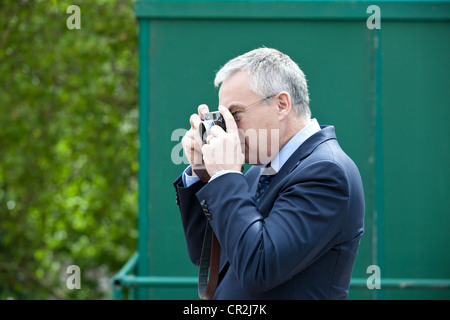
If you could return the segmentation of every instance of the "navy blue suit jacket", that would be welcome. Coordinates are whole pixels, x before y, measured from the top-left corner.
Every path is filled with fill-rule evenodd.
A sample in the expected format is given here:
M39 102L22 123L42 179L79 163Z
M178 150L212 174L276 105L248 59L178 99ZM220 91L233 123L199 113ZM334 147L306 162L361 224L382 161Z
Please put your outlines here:
M256 203L254 198L260 170L255 167L250 168L244 176L238 173L225 174L208 183L198 182L187 188L183 186L181 176L174 182L190 259L195 264L199 265L204 229L207 222L199 202L204 200L211 217L210 223L221 245L221 258L220 281L213 299L347 299L352 271L363 229L364 211L364 195L359 171L354 163L339 146L333 126L326 126L305 141L293 154L279 170L261 199Z

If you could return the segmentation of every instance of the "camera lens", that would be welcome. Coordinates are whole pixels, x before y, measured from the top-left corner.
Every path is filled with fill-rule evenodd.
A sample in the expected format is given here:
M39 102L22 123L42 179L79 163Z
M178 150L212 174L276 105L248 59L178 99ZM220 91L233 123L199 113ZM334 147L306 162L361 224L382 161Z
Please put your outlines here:
M223 130L227 131L226 130L225 122L220 112L216 111L215 112L211 112L206 114L201 117L201 122L199 126L199 133L201 138L204 143L206 143L206 139L210 132L210 129L215 125L216 125L220 126Z

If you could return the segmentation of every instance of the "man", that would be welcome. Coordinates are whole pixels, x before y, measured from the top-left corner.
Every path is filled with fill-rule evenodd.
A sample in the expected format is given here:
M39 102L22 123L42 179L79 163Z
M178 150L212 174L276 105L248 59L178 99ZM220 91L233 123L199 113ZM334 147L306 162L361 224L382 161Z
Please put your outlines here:
M337 142L333 126L319 126L317 119L311 119L306 81L303 72L287 55L271 48L262 48L251 51L228 62L216 75L215 85L219 87L219 110L226 123L226 131L219 126L212 126L206 143L202 143L199 133L200 116L209 112L207 105L199 105L198 113L190 117L191 128L182 139L183 149L191 164L174 183L190 258L194 264L199 264L206 221L208 221L221 246L219 282L213 299L347 299L351 275L360 239L363 233L364 205L363 187L357 167L343 151ZM244 175L242 171L244 162L254 165Z

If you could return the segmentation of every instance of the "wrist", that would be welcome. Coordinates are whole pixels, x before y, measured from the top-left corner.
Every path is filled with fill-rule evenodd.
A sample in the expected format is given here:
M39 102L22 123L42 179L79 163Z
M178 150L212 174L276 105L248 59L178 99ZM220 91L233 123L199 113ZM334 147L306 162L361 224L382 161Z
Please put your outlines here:
M237 173L242 174L242 172L241 171L233 170L225 170L223 169L219 171L214 174L209 181L211 181L223 175L230 173Z

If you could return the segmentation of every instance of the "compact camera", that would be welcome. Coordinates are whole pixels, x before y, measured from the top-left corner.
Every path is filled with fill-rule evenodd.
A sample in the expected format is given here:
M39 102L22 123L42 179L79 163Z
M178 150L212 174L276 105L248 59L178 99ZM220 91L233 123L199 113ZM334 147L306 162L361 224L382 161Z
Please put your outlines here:
M211 112L206 114L201 117L201 122L199 126L199 130L201 138L204 143L206 143L206 139L210 133L211 128L215 125L219 125L222 129L226 131L226 128L225 121L219 111L214 111L216 112Z

